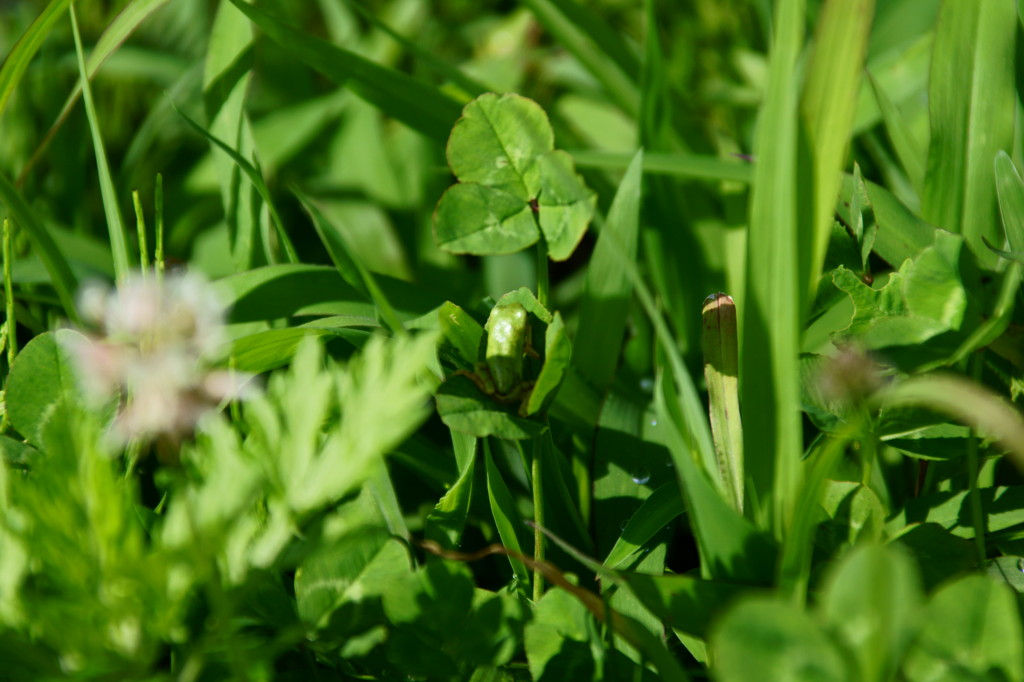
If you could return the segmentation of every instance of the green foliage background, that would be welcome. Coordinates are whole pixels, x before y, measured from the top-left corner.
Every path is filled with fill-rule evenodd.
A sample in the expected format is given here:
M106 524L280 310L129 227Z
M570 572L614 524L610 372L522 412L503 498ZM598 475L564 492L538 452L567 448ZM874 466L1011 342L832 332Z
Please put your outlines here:
M786 0L423 2L416 0L138 0L102 3L8 2L0 22L0 211L4 227L4 417L0 430L0 679L762 680L1024 680L1020 593L1024 590L1024 422L1020 414L1024 192L1018 55L1023 12L1012 0ZM215 410L182 439L111 441L118 403L91 410L74 378L73 344L87 312L76 296L89 279L127 284L132 268L151 266L202 273L229 308L223 366L264 376L262 394ZM483 323L498 300L520 302L530 314L522 407L489 394L471 379L491 358Z

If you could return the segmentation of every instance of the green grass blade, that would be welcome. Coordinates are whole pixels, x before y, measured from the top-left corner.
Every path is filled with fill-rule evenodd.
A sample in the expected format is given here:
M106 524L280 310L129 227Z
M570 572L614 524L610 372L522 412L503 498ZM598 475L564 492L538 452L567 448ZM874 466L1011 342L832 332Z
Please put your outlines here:
M339 230L332 227L322 213L309 198L297 190L293 190L313 222L317 233L343 278L371 299L377 308L384 323L394 334L404 334L405 330L394 309L378 285L372 273L365 268L348 246Z
M367 481L366 485L386 522L389 532L394 536L408 540L411 536L399 503L397 494L388 467L382 462Z
M643 61L640 76L640 107L638 119L639 141L642 146L653 149L663 148L672 130L666 124L670 117L668 110L672 95L667 86L664 55L659 34L659 26L655 8L655 0L644 0L644 22Z
M523 520L507 487L492 457L489 443L486 439L483 444L488 494L492 515L502 543L507 549L522 555L529 555L524 550L526 543L522 541L522 532L525 528ZM522 561L510 555L509 560L515 576L527 592L532 580L530 572Z
M301 32L283 23L272 16L240 0L231 1L272 39L307 65L340 84L347 84L359 95L389 115L438 142L444 143L461 112L461 104L431 85L404 73L381 66L356 54Z
M913 259L924 250L935 243L935 227L922 220L884 187L868 181L864 185L878 229L873 247L875 253L892 266L897 267L907 258ZM848 174L844 179L843 195L848 196L852 190L852 178Z
M10 216L16 225L25 231L50 276L51 282L68 318L77 324L79 320L74 299L78 286L76 278L46 227L37 219L17 190L6 178L0 175L0 202L4 203Z
M576 339L608 339L605 343L577 343L572 361L579 371L601 394L609 387L616 371L632 295L631 282L622 265L625 259L635 261L638 241L643 154L642 150L636 153L620 185L588 266L585 291L581 304L579 323ZM613 251L622 249L622 257L618 257Z
M803 450L799 408L798 363L800 316L800 302L805 285L796 272L800 235L797 213L797 101L796 60L803 40L804 6L799 0L782 0L777 4L767 86L755 149L757 160L748 231L746 294L739 302L743 316L741 365L745 464L748 485L746 510L762 528L773 527L778 536L788 526L797 485L798 463Z
M936 373L909 378L887 390L883 397L886 407L911 406L925 407L951 416L997 442L1008 451L1009 456L1018 469L1024 469L1024 418L1014 406L987 387L957 375Z
M19 83L29 63L39 49L56 22L70 5L71 0L52 0L21 37L4 60L0 72L0 116L1 116L11 95Z
M1001 216L1006 238L1011 252L1024 253L1024 183L1012 160L1006 152L1000 150L995 159L995 180Z
M720 487L714 484L707 474L718 472L699 466L687 437L687 423L676 407L680 401L671 380L659 372L655 394L656 404L666 436L665 441L673 460L688 514L688 519L699 550L702 576L706 579L719 579L744 583L769 584L774 570L776 550L769 537L757 529L728 503Z
M0 346L6 346L8 367L13 367L18 348L16 328L17 324L12 276L12 232L9 218L4 217L2 223L2 235L3 281L5 321L3 327L3 339ZM8 417L5 411L0 427L0 431L6 431Z
M673 409L678 409L683 425L683 432L691 456L704 467L705 472L717 478L718 473L711 434L704 407L692 378L688 371L669 328L656 306L654 297L641 276L635 263L626 257L624 247L613 250L632 283L636 295L653 325L659 346L667 358L672 378L678 388L678 399L673 405Z
M144 272L149 268L149 258L146 235L146 229L144 215L138 190L133 190L132 195L133 206L136 217L136 229L138 237L139 251L139 261L140 269Z
M628 561L651 539L674 519L685 511L678 486L674 481L662 485L652 493L634 513L602 565L609 569L625 568Z
M548 520L547 527L556 529L586 551L592 551L592 541L586 525L583 519L566 476L569 472L565 455L554 446L550 430L546 430L540 437L543 441L542 445L547 451L540 457L541 475L544 482L544 503ZM575 484L579 482L571 479L571 483Z
M570 0L524 0L524 4L532 11L540 23L551 33L555 40L568 50L603 86L612 100L625 112L634 116L639 113L639 93L632 78L640 70L634 66L626 71L611 55L623 53L624 48L614 47L616 40L612 32L598 29L599 20L583 6Z
M429 540L433 540L446 549L455 550L460 546L462 534L465 527L470 508L473 491L473 482L475 470L477 438L453 431L452 435L453 447L459 467L459 476L429 514L425 522L424 537Z
M1010 262L1003 273L1003 280L993 308L960 346L952 357L952 362L958 362L978 349L990 344L1005 332L1011 320L1024 271L1024 267L1018 262ZM994 165L995 183L1002 222L1011 253L1024 251L1024 182L1008 154L1000 150L996 157ZM1006 260L998 265L1005 266Z
M190 127L226 153L233 160L249 179L267 206L286 254L289 263L299 263L298 258L291 241L286 232L269 189L266 184L259 169L243 157L234 149L205 129L183 112L176 109L180 115Z
M810 448L811 454L805 461L806 466L793 523L782 544L777 579L779 587L785 592L792 594L795 599L802 602L806 597L806 589L812 565L812 552L814 548L815 532L821 520L821 503L827 482L833 475L833 471L845 452L845 447L861 425L855 424L847 427L846 433L820 439Z
M929 92L931 135L921 217L935 225L964 235L968 244L984 265L993 266L997 259L984 245L983 238L994 244L997 240L998 230L992 163L998 150L1012 148L1016 97L1013 66L1017 24L1012 2L944 2L940 13L933 51Z
M241 158L255 159L255 141L246 108L247 93L252 77L253 26L247 17L229 3L221 2L217 7L203 63L203 102L210 135L218 139L228 141ZM241 271L276 260L265 243L261 226L263 216L257 190L252 183L242 182L239 177L243 170L230 154L221 153L223 147L211 142L213 164L218 181L225 222L228 228L234 270Z
M74 7L72 5L70 12L84 102L95 153L102 197L112 252L116 280L121 283L128 277L130 270L130 259L126 238L126 227L119 205L113 180L111 176L97 116L88 79L83 51Z
M879 107L887 134L898 159L912 185L919 195L923 191L925 171L926 149L915 136L914 132L878 81L868 72L867 77Z
M750 183L753 178L753 166L745 162L695 154L644 152L643 171L649 174L667 175L686 179ZM569 153L575 158L577 168L621 171L627 168L633 156L629 153L577 150Z
M665 378L659 371L656 395L662 423L666 425L670 450L690 516L691 527L701 549L702 568L705 575L730 576L738 580L765 581L771 572L763 569L774 565L773 550L745 519L730 507L723 495L710 432L703 405L666 323L659 313L652 296L632 260L628 259L621 248L615 250L633 284L636 294L655 328L659 345L668 360L672 379Z
M812 299L818 283L833 222L833 216L841 181L841 171L845 163L874 6L874 0L831 0L824 4L817 24L813 50L809 60L810 66L801 102L801 110L813 171L813 215L809 235L799 234L798 248L801 280L800 285ZM808 254L805 245L811 247Z
M123 9L109 26L104 30L90 54L86 64L86 72L90 80L94 77L102 65L115 53L142 22L170 0L134 0ZM67 98L58 116L22 171L20 176L24 177L35 164L49 145L56 133L63 125L81 94L81 83L77 83Z

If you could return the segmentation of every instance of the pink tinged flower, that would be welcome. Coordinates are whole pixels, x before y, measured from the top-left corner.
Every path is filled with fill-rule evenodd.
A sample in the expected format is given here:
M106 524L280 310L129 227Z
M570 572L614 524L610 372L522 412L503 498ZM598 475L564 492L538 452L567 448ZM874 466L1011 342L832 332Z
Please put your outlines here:
M86 400L95 405L103 404L119 394L128 358L126 349L83 336L65 338L65 348L69 351L77 369L78 382Z
M240 398L256 390L248 375L215 370L212 366L226 339L224 328L225 311L207 282L201 277L188 273L176 273L166 277L161 285L152 277L134 276L114 292L94 286L85 287L80 296L83 318L93 322L100 329L93 337L71 345L83 391L88 398L100 404L119 396L124 400L113 426L113 435L123 441L135 438L149 439L165 435L178 439L189 434L203 414L227 400Z

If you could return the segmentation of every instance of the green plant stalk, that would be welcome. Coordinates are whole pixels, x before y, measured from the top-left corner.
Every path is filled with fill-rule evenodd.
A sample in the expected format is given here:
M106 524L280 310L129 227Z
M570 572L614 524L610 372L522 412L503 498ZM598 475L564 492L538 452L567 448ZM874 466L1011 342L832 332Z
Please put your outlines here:
M102 140L88 76L76 14L72 3L69 11L79 68L83 96L95 154L108 230L110 237L115 276L118 283L123 282L128 275L130 268L130 262L125 235L125 225L119 207Z
M14 309L13 288L11 278L11 266L12 242L10 222L6 216L3 221L2 240L5 306L4 343L7 349L8 373L13 366L17 351L16 344L16 323ZM9 416L5 408L0 423L0 433L7 431L9 426Z
M735 304L730 296L719 292L705 299L702 314L702 342L704 357L704 369L709 399L709 414L715 453L720 473L731 505L739 512L743 512L743 433L738 391L738 336Z
M241 423L242 418L241 401L237 399L230 399L227 406L231 420L235 423ZM232 378L232 382L237 381L237 376L236 357L232 354L228 360L228 372ZM160 281L160 270L156 270L158 286Z
M806 601L811 570L814 530L818 522L821 501L827 480L845 451L845 447L860 430L861 424L853 421L840 434L829 436L816 455L807 461L807 471L796 502L792 524L783 540L780 559L778 564L777 583L782 594L789 597L798 605L803 605Z
M862 477L861 484L866 487L870 487L873 466L877 459L877 436L875 428L866 431L867 438L860 440L860 450L862 469ZM866 407L861 407L862 414L860 418L862 423L866 426L871 425L872 421Z
M985 540L985 519L978 485L979 465L979 435L973 428L968 441L966 461L968 473L970 507L971 519L975 534L974 540L979 562L983 563L987 557L987 552ZM983 358L984 350L980 350L972 355L969 361L969 372L972 379L980 385L983 366Z
M154 196L155 214L154 218L155 224L155 233L154 260L156 280L159 286L162 282L163 274L165 269L164 252L164 227L163 204L163 181L161 173L156 173Z
M545 554L544 545L544 536L541 529L545 526L545 520L543 496L543 483L541 461L543 447L541 440L542 436L533 440L533 453L531 469L531 481L534 511L534 559L538 562L543 562ZM533 600L535 604L542 598L544 589L544 578L540 569L537 566L534 570L533 593Z
M16 325L12 275L12 233L9 219L5 218L3 224L3 264L6 325L6 341L8 368L13 366L17 351Z
M140 267L142 271L142 276L146 278L146 271L149 267L148 250L146 235L146 228L144 214L142 207L138 190L133 190L132 194L133 206L136 217L136 223L138 238L140 263Z
M542 236L537 243L536 252L537 260L536 265L538 281L537 286L537 298L542 306L547 307L548 305L550 284L549 279L549 271L547 247L546 242ZM535 216L539 230L539 221Z

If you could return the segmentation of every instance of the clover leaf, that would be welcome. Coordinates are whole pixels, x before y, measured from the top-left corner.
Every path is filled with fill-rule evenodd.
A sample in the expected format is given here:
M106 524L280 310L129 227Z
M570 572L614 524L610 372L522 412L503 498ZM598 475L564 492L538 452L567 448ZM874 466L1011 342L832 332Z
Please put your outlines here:
M536 102L518 95L487 93L468 103L452 130L447 147L448 163L459 182L448 189L439 201L434 214L435 237L440 248L451 253L485 255L514 253L533 245L543 236L552 260L565 260L570 256L583 236L595 210L596 197L576 172L572 157L564 151L554 149L554 136L546 114Z

